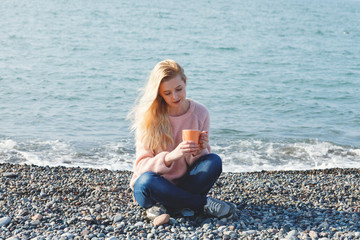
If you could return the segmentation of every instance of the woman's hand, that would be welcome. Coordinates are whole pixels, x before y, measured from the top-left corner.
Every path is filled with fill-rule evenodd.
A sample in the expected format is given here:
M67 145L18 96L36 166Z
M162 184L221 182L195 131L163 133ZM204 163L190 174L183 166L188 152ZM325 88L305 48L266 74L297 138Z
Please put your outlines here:
M193 154L193 155L197 153L199 149L199 145L194 141L184 141L180 143L173 151L166 155L165 159L165 163L168 167L170 166L172 162L176 161L183 157L188 155Z
M209 140L208 136L208 132L206 131L202 131L204 132L201 132L199 140L199 146L200 150L206 149L208 146Z
M208 146L209 141L208 136L208 132L206 131L202 131L204 132L201 132L199 139L199 150L194 153L193 156L195 156L201 153L202 151L203 150L207 148Z

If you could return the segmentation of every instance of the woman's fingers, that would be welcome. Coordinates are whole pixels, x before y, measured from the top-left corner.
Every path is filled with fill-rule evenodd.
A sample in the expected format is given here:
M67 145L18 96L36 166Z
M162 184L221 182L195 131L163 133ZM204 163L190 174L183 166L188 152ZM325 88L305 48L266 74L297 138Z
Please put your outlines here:
M208 136L208 132L204 131L202 133L201 131L200 140L199 139L200 143L205 143L203 142L208 143L209 141Z
M201 149L203 149L207 148L209 140L208 137L208 133L204 131L201 134L199 142L199 146L200 144Z
M187 153L197 151L199 149L199 145L195 143L197 142L193 141L186 141L184 142L183 143L183 144L181 148L183 149L183 151Z

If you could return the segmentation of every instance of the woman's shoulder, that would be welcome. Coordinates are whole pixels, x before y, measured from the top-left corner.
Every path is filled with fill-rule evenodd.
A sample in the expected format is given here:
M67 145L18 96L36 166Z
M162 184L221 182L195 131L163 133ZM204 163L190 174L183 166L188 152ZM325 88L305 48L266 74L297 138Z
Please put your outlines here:
M194 113L202 115L205 114L203 115L208 115L209 113L208 114L208 109L203 104L192 99L189 99L189 102L190 100L192 106L191 109Z

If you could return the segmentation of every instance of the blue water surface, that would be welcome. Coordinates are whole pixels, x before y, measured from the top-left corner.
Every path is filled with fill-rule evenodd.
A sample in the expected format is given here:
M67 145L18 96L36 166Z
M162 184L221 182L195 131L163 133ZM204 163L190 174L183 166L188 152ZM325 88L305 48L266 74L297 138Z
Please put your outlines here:
M336 167L360 167L360 0L277 1L262 0L226 1L141 1L137 2L121 1L16 1L4 0L0 5L0 162L4 162L92 167L130 170L134 159L133 137L126 117L154 65L159 61L169 58L176 60L183 66L188 77L187 93L189 97L207 105L211 115L211 143L214 152L219 153L224 161L224 169L228 171L244 171L282 169L306 169Z

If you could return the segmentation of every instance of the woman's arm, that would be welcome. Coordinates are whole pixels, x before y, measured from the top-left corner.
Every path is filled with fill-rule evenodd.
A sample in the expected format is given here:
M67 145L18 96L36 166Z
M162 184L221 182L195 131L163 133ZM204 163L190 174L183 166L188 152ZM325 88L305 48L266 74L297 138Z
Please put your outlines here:
M136 171L139 175L145 172L149 171L154 172L160 174L164 174L168 173L171 169L174 162L188 155L196 153L200 147L194 142L190 141L182 141L172 152L164 151L156 154L149 150L144 148L140 143L137 144L136 149L136 161L134 167L134 171Z
M166 155L164 160L166 166L170 167L172 163L186 156L186 155L195 154L199 149L199 145L198 145L193 141L183 141L171 152Z

